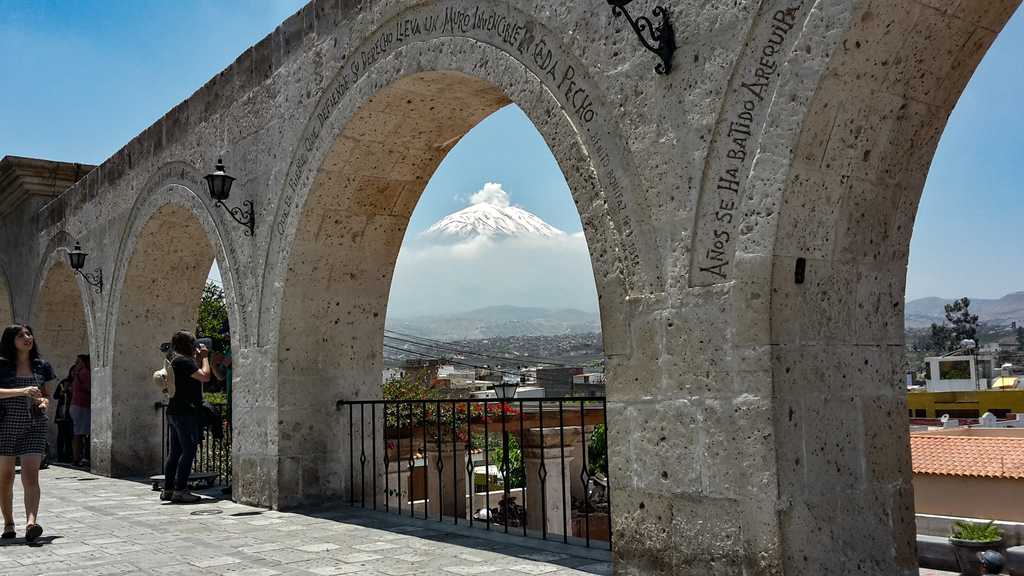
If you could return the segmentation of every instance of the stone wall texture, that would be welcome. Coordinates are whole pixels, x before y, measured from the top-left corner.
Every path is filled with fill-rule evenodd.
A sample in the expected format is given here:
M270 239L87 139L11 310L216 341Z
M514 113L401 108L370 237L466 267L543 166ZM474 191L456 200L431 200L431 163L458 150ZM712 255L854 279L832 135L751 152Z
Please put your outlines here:
M666 2L679 46L671 75L654 74L655 59L604 1L315 0L75 185L47 204L35 200L3 215L0 239L0 315L35 321L55 359L89 348L94 362L94 470L111 475L152 474L158 454L157 392L147 380L159 359L156 349L174 330L191 326L209 262L218 260L227 294L234 350L234 497L243 502L279 508L334 499L347 490L348 426L334 401L376 398L389 283L406 226L426 182L450 148L483 117L511 102L522 108L545 138L570 185L591 250L607 355L615 570L617 574L708 575L917 574L913 506L901 367L905 270L918 199L945 121L977 64L1020 0L794 0ZM201 178L220 157L237 179L228 205L255 202L255 234L251 237L209 198ZM61 249L76 240L90 253L87 267L103 269L106 289L99 295L67 272ZM655 2L637 0L629 11L648 14Z

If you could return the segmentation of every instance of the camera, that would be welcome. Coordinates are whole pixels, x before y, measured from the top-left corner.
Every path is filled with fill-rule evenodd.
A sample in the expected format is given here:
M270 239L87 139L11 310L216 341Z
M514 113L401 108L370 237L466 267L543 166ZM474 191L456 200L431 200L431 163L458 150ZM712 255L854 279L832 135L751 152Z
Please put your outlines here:
M202 346L205 346L206 350L213 351L213 343L212 339L207 337L202 337L204 338L199 338L195 340L195 346L197 350Z

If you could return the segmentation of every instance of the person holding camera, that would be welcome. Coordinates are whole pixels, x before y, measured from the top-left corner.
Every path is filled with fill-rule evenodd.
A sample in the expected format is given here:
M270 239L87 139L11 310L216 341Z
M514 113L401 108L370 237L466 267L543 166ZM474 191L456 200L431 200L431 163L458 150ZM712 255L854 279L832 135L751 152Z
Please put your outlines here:
M42 533L44 528L36 522L40 499L39 471L43 456L47 448L48 420L46 412L48 401L43 392L47 384L56 377L50 364L41 358L31 326L16 324L7 327L0 338L0 509L4 518L4 527L0 538L10 539L16 536L13 514L13 489L16 457L21 459L21 476L27 521L25 535L25 541L34 542Z
M175 394L169 399L166 411L170 440L170 447L164 469L164 488L159 499L179 503L193 503L199 501L200 497L188 491L188 484L201 433L202 385L210 380L211 370L208 358L209 352L205 345L197 344L194 336L188 331L179 331L171 338L171 366L174 371Z

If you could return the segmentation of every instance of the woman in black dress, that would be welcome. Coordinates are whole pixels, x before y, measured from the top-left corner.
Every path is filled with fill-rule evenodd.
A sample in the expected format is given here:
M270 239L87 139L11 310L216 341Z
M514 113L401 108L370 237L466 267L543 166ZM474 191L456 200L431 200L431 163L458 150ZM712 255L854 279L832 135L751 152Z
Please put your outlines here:
M38 538L44 531L37 521L40 496L39 469L46 446L48 423L46 412L48 402L41 392L46 384L55 378L50 364L40 358L31 327L17 324L7 327L0 338L0 506L4 519L4 528L0 538L8 539L16 536L13 514L13 488L15 472L15 459L20 458L27 521L25 539L30 542Z

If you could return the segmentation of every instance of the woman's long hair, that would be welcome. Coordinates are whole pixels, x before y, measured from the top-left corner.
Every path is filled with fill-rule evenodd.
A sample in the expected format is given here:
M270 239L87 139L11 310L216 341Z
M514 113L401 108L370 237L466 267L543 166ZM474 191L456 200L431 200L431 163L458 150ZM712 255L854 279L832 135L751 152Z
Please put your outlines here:
M16 364L18 356L15 341L17 337L23 329L34 336L34 332L30 325L14 324L5 328L0 339L0 362ZM33 338L33 346L29 353L30 361L35 361L40 357L39 348Z
M174 334L171 340L171 349L174 354L182 356L191 357L195 354L195 338L190 332L184 331L179 331Z

